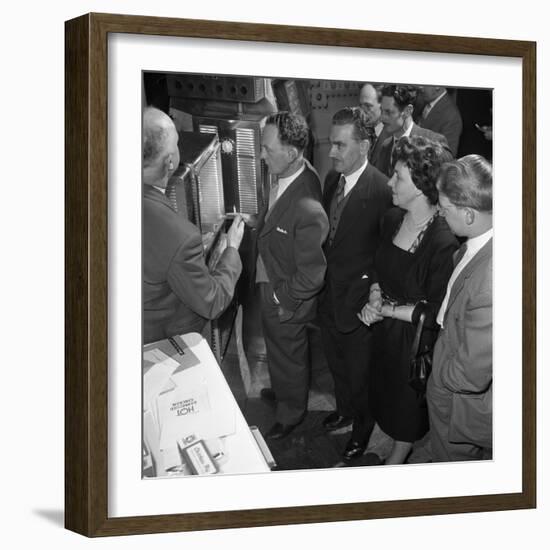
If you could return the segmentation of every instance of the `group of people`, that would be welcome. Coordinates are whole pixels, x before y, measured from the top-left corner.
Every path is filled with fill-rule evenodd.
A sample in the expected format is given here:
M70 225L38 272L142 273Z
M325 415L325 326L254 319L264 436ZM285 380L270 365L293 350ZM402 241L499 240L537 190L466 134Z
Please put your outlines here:
M262 323L271 387L262 389L261 396L276 403L276 422L264 435L269 441L287 437L306 416L310 374L307 324L313 322L320 326L323 348L334 382L336 408L322 423L328 432L351 426L351 435L342 456L349 464L365 454L375 423L395 442L385 464L405 463L413 445L429 431L429 449L433 461L484 459L492 457L492 167L482 156L470 155L453 161L458 141L448 115L438 131L413 122L417 92L426 96L420 124L449 102L443 88L388 85L379 90L367 83L361 90L359 106L343 108L334 114L329 138L332 167L321 187L318 175L304 156L310 133L304 118L285 111L268 116L262 134L261 155L274 180L267 202L254 220L237 216L228 232L227 247L213 272L204 263L198 229L175 213L167 183L177 161L177 133L169 117L157 109L147 108L144 115L144 231L144 342L198 329L205 319L216 318L229 303L241 269L238 251L245 221L256 234L257 254L255 282L260 286ZM410 353L420 317L424 322L420 348L433 350L433 369L424 398L409 383Z

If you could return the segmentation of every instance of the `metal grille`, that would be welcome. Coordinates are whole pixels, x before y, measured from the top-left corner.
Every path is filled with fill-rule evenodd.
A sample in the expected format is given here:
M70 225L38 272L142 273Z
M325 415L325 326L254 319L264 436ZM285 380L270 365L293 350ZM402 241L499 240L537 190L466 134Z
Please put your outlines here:
M219 150L212 154L201 170L198 176L200 193L200 201L201 223L217 223L224 213L223 191L221 173L221 162Z
M237 128L236 133L237 163L238 188L239 192L239 211L245 213L257 213L258 209L257 203L256 180L257 176L256 169L256 159L258 155L254 129L248 128Z
M200 133L209 134L213 134L219 137L218 134L218 129L215 125L210 125L200 124L199 127L199 131Z

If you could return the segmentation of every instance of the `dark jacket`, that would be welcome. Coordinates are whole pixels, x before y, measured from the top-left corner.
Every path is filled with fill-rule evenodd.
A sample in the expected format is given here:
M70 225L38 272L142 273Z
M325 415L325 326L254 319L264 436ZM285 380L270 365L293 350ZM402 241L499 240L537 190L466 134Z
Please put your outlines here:
M267 207L260 213L257 228L257 240L258 250L264 263L269 280L279 301L279 316L281 321L300 323L311 320L315 317L317 296L323 287L326 268L326 261L322 246L327 236L329 227L327 217L321 203L321 187L317 175L306 166L305 170L294 180L279 198L267 216Z
M319 321L326 326L335 326L342 332L350 332L361 324L356 315L367 300L374 268L374 256L380 241L380 223L384 214L391 205L391 190L387 184L388 178L369 163L352 190L342 213L332 244L326 243L325 250L328 265L325 289L320 300L319 309ZM327 175L325 182L324 204L326 211L330 213L330 206L341 174L333 171Z

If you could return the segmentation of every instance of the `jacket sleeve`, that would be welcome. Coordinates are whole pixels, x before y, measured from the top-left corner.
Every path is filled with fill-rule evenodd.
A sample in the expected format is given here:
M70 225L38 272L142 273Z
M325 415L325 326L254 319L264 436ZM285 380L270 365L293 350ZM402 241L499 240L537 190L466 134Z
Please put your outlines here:
M287 279L280 280L274 288L275 295L284 309L291 311L295 311L302 301L315 296L323 286L326 269L326 259L323 252L322 246L328 234L329 228L328 219L324 210L319 202L313 199L302 199L297 215L298 220L294 230L294 257L296 268L295 272Z
M232 247L227 247L221 255L214 270L210 272L205 262L201 236L199 232L195 230L178 248L168 268L167 277L168 284L181 301L197 314L208 319L214 319L226 309L233 297L235 285L241 273L242 265L238 251Z
M439 246L431 254L426 285L426 297L425 302L419 302L413 311L412 318L412 322L416 324L422 312L426 314L425 321L425 326L429 328L435 329L439 328L436 322L436 318L447 290L447 285L454 268L453 265L453 255L458 247L457 240L449 234L450 237L440 242Z
M454 350L449 354L446 363L441 366L441 379L444 386L454 393L472 394L486 392L492 381L492 293L489 289L471 296L464 317L461 337Z
M455 158L458 150L459 140L462 130L462 120L458 114L455 116L450 116L445 119L442 124L438 131L444 135L447 139L450 151Z

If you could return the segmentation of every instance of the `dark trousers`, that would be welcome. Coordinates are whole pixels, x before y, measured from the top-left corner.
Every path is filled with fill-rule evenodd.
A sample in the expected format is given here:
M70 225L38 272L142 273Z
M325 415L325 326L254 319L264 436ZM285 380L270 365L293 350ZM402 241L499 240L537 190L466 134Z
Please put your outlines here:
M270 283L260 283L262 322L267 355L268 366L272 387L277 397L276 421L282 424L294 424L300 421L307 411L308 394L310 374L309 363L309 345L306 325L302 323L295 324L279 321L278 306L273 299L273 290Z
M368 406L368 386L372 349L372 335L370 329L363 324L356 329L348 333L343 333L333 326L321 326L321 333L324 352L334 381L337 410L341 415L354 418L352 438L361 443L367 443L375 423Z

